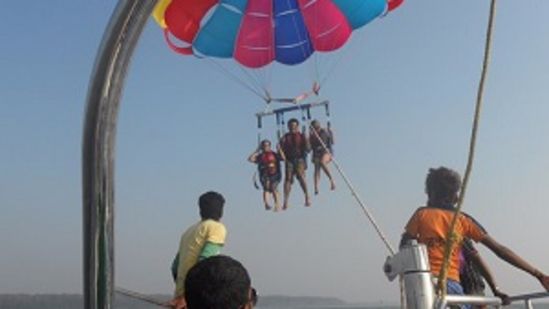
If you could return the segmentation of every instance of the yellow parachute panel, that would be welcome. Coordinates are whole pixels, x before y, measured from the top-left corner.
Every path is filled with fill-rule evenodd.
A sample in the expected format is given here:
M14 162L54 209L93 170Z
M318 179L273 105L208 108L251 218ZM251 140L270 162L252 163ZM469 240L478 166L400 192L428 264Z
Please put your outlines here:
M152 13L152 15L155 20L163 29L167 27L164 17L165 12L168 6L171 2L173 0L158 0L158 2L154 9Z

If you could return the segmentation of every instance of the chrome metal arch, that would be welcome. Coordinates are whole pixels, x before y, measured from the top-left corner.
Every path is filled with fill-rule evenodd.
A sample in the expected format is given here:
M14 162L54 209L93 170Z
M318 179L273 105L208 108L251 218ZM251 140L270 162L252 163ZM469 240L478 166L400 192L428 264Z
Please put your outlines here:
M86 111L82 147L83 239L83 282L84 308L88 309L111 308L114 290L114 188L115 138L120 100L128 67L134 50L144 27L157 1L153 0L120 0L110 19L97 54L88 90Z

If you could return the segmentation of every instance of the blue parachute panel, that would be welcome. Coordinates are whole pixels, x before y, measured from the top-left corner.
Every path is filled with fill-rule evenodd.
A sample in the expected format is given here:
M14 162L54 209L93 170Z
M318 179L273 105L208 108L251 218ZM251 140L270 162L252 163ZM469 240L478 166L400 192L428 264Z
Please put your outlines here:
M249 0L222 0L224 1L219 1L223 4L227 4L225 5L231 6L235 8L242 13L245 11L248 1Z
M313 49L309 35L306 28L302 14L300 12L298 4L296 0L274 0L274 8L275 46L275 59L281 63L291 65L302 63L313 53Z
M208 56L224 58L228 58L232 57L234 50L234 46L236 38L241 22L244 10L248 0L224 0L216 8L210 19L206 23L199 31L193 43L194 49L203 55Z
M338 7L345 16L353 29L359 28L370 22L374 19L382 14L386 9L387 4L386 0L332 0Z

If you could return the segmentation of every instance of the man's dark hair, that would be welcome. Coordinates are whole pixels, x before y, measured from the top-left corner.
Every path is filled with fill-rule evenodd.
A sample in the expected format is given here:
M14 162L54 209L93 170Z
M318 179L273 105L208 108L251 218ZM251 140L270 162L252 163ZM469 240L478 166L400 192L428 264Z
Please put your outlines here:
M203 220L212 219L218 221L220 220L223 214L223 208L225 201L224 197L220 194L216 192L210 191L201 195L199 199L200 215Z
M461 187L461 177L457 172L445 167L440 167L438 168L430 168L425 183L425 191L429 199L428 206L441 207L447 207L456 203L455 198Z
M241 263L230 257L222 255L218 255L203 260L194 265L189 271L185 280L185 299L189 309L238 309L245 305L250 301L249 296L251 285L251 280L247 271Z
M288 122L288 126L289 126L293 123L299 124L299 121L295 118L291 118Z

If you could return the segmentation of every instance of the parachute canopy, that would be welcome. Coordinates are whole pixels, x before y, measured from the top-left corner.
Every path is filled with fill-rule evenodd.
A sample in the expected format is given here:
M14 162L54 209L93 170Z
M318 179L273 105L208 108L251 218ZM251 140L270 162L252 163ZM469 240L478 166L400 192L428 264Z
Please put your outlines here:
M283 64L292 65L302 63L316 51L327 52L336 50L345 44L354 30L361 27L387 12L399 6L404 0L159 0L152 16L163 29L169 46L180 54L222 58L233 58L240 64L249 68L261 68L275 61ZM174 43L173 38L178 39L181 43Z

